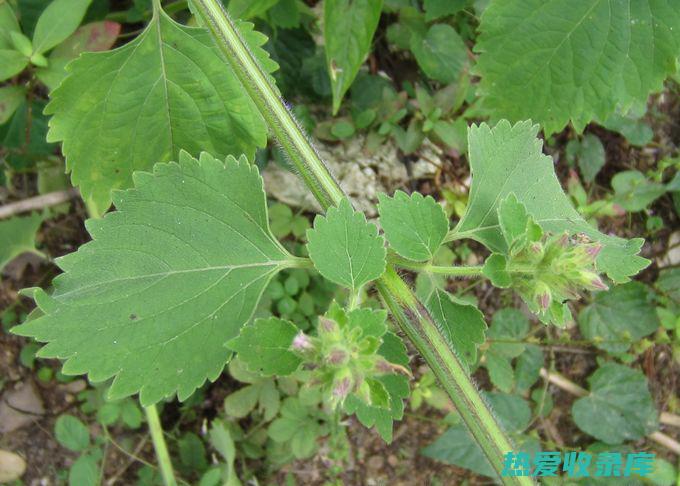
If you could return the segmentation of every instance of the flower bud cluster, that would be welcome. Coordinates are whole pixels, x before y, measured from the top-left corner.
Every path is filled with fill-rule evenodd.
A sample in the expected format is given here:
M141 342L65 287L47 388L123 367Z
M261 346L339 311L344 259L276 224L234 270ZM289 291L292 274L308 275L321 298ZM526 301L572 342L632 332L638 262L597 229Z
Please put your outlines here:
M596 259L602 249L602 244L592 241L583 234L571 239L567 233L561 235L545 236L539 241L532 242L523 249L510 257L507 268L512 274L512 285L523 298L531 310L545 322L552 322L559 325L565 324L572 318L565 301L579 299L581 291L608 290L607 286L599 276L596 267Z
M327 315L319 318L316 336L311 336L301 331L295 336L290 349L302 358L305 366L312 371L311 383L326 389L330 405L334 408L341 406L350 394L354 394L368 405L380 405L384 391L375 378L388 374L404 373L408 374L408 370L401 366L391 363L378 353L383 336L387 329L383 322L380 326L372 326L369 332L364 330L359 319L354 319L352 313L347 314L335 304ZM361 312L374 313L365 309Z

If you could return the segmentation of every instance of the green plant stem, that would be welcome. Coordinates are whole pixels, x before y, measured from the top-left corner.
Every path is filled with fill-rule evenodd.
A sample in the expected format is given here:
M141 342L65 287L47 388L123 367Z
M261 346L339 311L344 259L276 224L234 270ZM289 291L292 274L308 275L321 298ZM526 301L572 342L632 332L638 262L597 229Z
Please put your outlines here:
M430 315L411 290L400 278L392 266L388 265L385 275L378 281L378 289L401 329L412 341L431 367L450 397L491 464L505 485L533 485L533 480L528 477L501 477L504 454L513 450L512 445L481 396L461 361ZM257 106L280 144L283 150L324 209L337 204L346 196L323 162L279 95L269 76L263 71L247 46L219 0L192 0L201 21L206 25L226 59Z
M475 277L482 276L482 272L483 266L443 266L433 265L429 263L423 263L410 261L402 258L395 258L390 261L396 266L404 269L437 274L441 274L454 277Z
M155 404L144 408L150 433L154 447L155 452L161 472L163 480L165 486L176 486L177 484L175 477L171 460L163 434L163 430Z

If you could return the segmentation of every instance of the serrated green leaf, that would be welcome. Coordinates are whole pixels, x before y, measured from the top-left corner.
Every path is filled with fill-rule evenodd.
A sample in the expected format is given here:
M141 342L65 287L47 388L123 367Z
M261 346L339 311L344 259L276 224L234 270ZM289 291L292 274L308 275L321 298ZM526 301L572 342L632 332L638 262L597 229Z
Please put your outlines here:
M631 344L656 330L660 324L653 301L652 292L641 282L631 282L624 285L615 287L608 291L598 293L590 304L581 310L578 317L579 329L585 338L592 341L596 346L609 352L624 352L630 348Z
M69 74L54 92L45 113L53 115L48 136L48 141L61 141L73 184L79 187L83 197L91 201L103 213L111 203L110 190L131 187L133 170L150 170L154 163L168 161L177 158L180 148L195 153L205 149L219 157L244 154L252 160L256 148L265 146L267 131L263 119L233 72L228 68L210 36L204 29L181 26L163 12L156 12L146 29L131 42L113 51L84 54L69 65ZM268 58L260 47L267 38L252 30L252 24L240 23L240 31L261 63ZM270 72L273 67L270 59L264 66Z
M279 318L272 317L268 319L256 319L253 325L244 326L238 336L227 343L228 348L238 353L241 359L250 371L255 372L263 376L270 376L274 375L285 376L295 371L303 360L290 350L292 342L299 330L293 323Z
M538 127L529 121L521 122L513 125L503 119L493 128L483 123L469 129L469 152L473 180L466 212L452 233L457 238L469 237L482 243L493 251L505 253L508 248L500 229L497 212L498 203L513 193L544 231L558 234L566 231L570 233L582 233L600 243L604 246L597 259L597 268L618 283L623 283L649 264L648 260L637 255L644 241L640 238L628 240L604 234L588 224L572 206L563 191L555 174L552 159L541 152L542 142L536 138Z
M383 238L378 235L376 225L367 222L364 214L353 210L348 200L344 199L339 206L330 208L325 216L319 215L315 218L313 229L307 230L307 249L316 269L328 280L351 289L355 290L370 281L379 278L385 270L386 254Z
M344 411L349 414L355 414L360 423L368 428L374 427L386 443L392 442L393 426L393 420L400 420L403 416L403 400L408 397L409 393L408 381L406 377L399 375L385 375L378 379L387 391L390 397L390 408L387 409L376 406L369 405L351 393L344 402Z
M156 164L153 173L136 173L135 188L115 194L118 211L106 215L102 220L88 220L87 227L93 240L57 262L65 273L55 279L53 296L37 290L35 298L44 315L15 328L13 332L49 343L40 352L41 356L65 359L64 374L87 374L95 382L115 377L108 396L113 399L140 392L142 405L152 404L177 392L180 399L185 399L207 379L215 380L231 354L223 343L237 335L240 329L250 318L265 287L274 274L292 263L293 259L272 236L268 226L265 195L258 171L244 159L227 158L226 164L204 153L199 161L182 152L179 163Z
M410 47L420 67L429 78L444 83L452 83L458 80L463 71L467 67L468 61L467 49L460 35L449 24L434 24L428 30L426 34L422 36L415 32L411 36Z
M51 49L63 41L73 33L80 24L92 0L53 0L42 13L38 19L33 36L33 49L34 53L41 54Z
M372 39L377 27L382 7L382 0L325 0L323 5L324 15L324 41L327 67L331 82L333 103L333 114L337 113L344 95L351 85L370 50Z
M480 54L477 66L481 79L480 90L485 106L496 115L516 121L530 118L541 124L548 135L561 130L570 121L579 132L593 119L603 120L620 105L626 108L636 101L644 102L650 92L662 90L664 78L676 70L676 60L680 47L680 13L674 0L493 0L482 16L480 28L481 34L475 47Z
M35 213L30 216L22 217L13 217L7 220L0 221L0 270L13 259L23 253L28 252L33 252L38 253L35 247L35 236L44 219L40 213Z
M448 220L443 208L430 196L425 197L419 193L414 193L409 196L401 191L396 191L391 198L382 193L378 195L379 201L380 224L391 247L403 257L416 261L424 261L431 260L443 241L448 231Z
M606 363L588 378L590 386L590 394L577 400L572 407L573 420L581 430L609 444L619 444L626 440L637 440L658 428L657 411L648 389L647 381L643 373L620 364Z
M485 338L486 325L483 314L473 305L456 299L445 291L437 289L426 304L436 322L455 350L468 366L473 366L477 358L477 347L484 342Z

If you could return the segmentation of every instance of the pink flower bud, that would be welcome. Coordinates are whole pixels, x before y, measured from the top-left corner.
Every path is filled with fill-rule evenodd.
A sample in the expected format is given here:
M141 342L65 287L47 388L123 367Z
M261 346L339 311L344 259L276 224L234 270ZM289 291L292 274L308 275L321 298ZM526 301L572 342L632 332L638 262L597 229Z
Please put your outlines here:
M568 246L569 242L569 236L566 232L560 236L560 237L556 242L557 245L561 247L565 248Z
M600 243L595 243L595 244L587 246L586 248L586 252L594 261L601 251L603 247Z
M334 385L332 392L334 398L340 401L344 400L350 392L351 384L351 380L349 376L346 376L336 381Z
M337 331L338 327L336 322L330 319L323 317L319 317L319 325L318 327L319 331L326 333L333 333Z
M549 295L548 291L537 296L537 301L542 310L546 310L549 308L551 299L550 294Z
M604 291L609 290L609 287L597 276L595 276L595 277L591 279L590 284L593 289L598 290L602 290Z
M291 347L294 351L303 352L313 350L314 346L310 338L301 331L294 337Z
M331 350L327 358L328 363L335 366L343 364L348 361L348 353L342 349L336 348Z

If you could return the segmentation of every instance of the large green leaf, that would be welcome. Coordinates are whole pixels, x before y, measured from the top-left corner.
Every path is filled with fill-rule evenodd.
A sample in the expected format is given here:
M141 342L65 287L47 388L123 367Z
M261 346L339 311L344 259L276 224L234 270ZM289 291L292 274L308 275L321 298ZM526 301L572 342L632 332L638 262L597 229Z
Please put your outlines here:
M619 444L626 440L637 440L658 428L657 412L647 386L647 381L643 373L620 364L606 363L589 377L590 394L577 400L572 407L573 420L581 430L609 444Z
M507 244L500 229L497 212L500 203L511 193L523 204L534 220L546 231L558 234L566 231L572 234L583 233L593 240L601 242L603 248L597 259L598 268L616 282L626 282L633 275L649 264L648 260L637 255L644 241L640 238L629 240L607 235L588 224L572 206L562 189L555 173L552 158L542 153L542 142L536 138L539 128L528 120L513 125L503 119L493 129L484 123L469 128L469 143L470 163L473 177L467 211L451 235L456 238L468 237L479 241L495 252L507 252Z
M265 123L235 75L226 65L208 33L204 29L184 27L176 23L163 12L157 11L148 26L135 40L113 51L84 54L68 66L70 74L54 92L46 112L53 115L48 136L49 141L63 141L63 149L73 184L79 186L83 197L91 200L101 212L109 207L111 189L126 188L132 186L132 173L136 170L148 170L156 163L176 158L180 149L195 152L206 150L218 156L245 154L252 159L256 148L265 145L267 132ZM260 47L267 38L252 30L252 25L241 23L241 32L267 70L272 71L275 66Z
M625 352L631 344L656 330L660 324L653 301L652 292L641 282L630 282L625 285L616 287L606 292L598 293L590 304L581 310L578 318L579 328L586 339L593 341L596 346L609 352Z
M650 92L662 89L664 77L676 71L676 59L680 50L680 11L675 0L493 0L483 15L480 27L481 34L475 48L480 54L477 67L482 78L480 88L485 104L496 116L519 120L530 118L540 123L547 134L561 130L570 120L579 132L593 119L604 120L619 104L627 108L635 101L645 101Z
M337 113L342 98L351 85L370 50L372 39L377 27L382 7L382 0L324 0L324 36L326 59L332 87L333 107L333 113Z
M268 226L265 195L258 171L244 159L227 158L226 165L204 152L198 162L183 151L179 163L163 163L155 165L153 173L139 172L135 174L135 188L115 194L116 211L99 220L88 220L87 227L93 240L57 262L65 273L56 278L52 296L38 289L34 291L34 298L44 315L15 328L13 332L49 343L39 352L40 356L65 359L64 374L87 374L96 383L115 377L108 396L115 399L141 391L141 403L148 405L177 392L180 399L185 399L207 379L217 379L231 352L224 346L250 318L265 287L276 272L292 264L293 259L272 236Z

